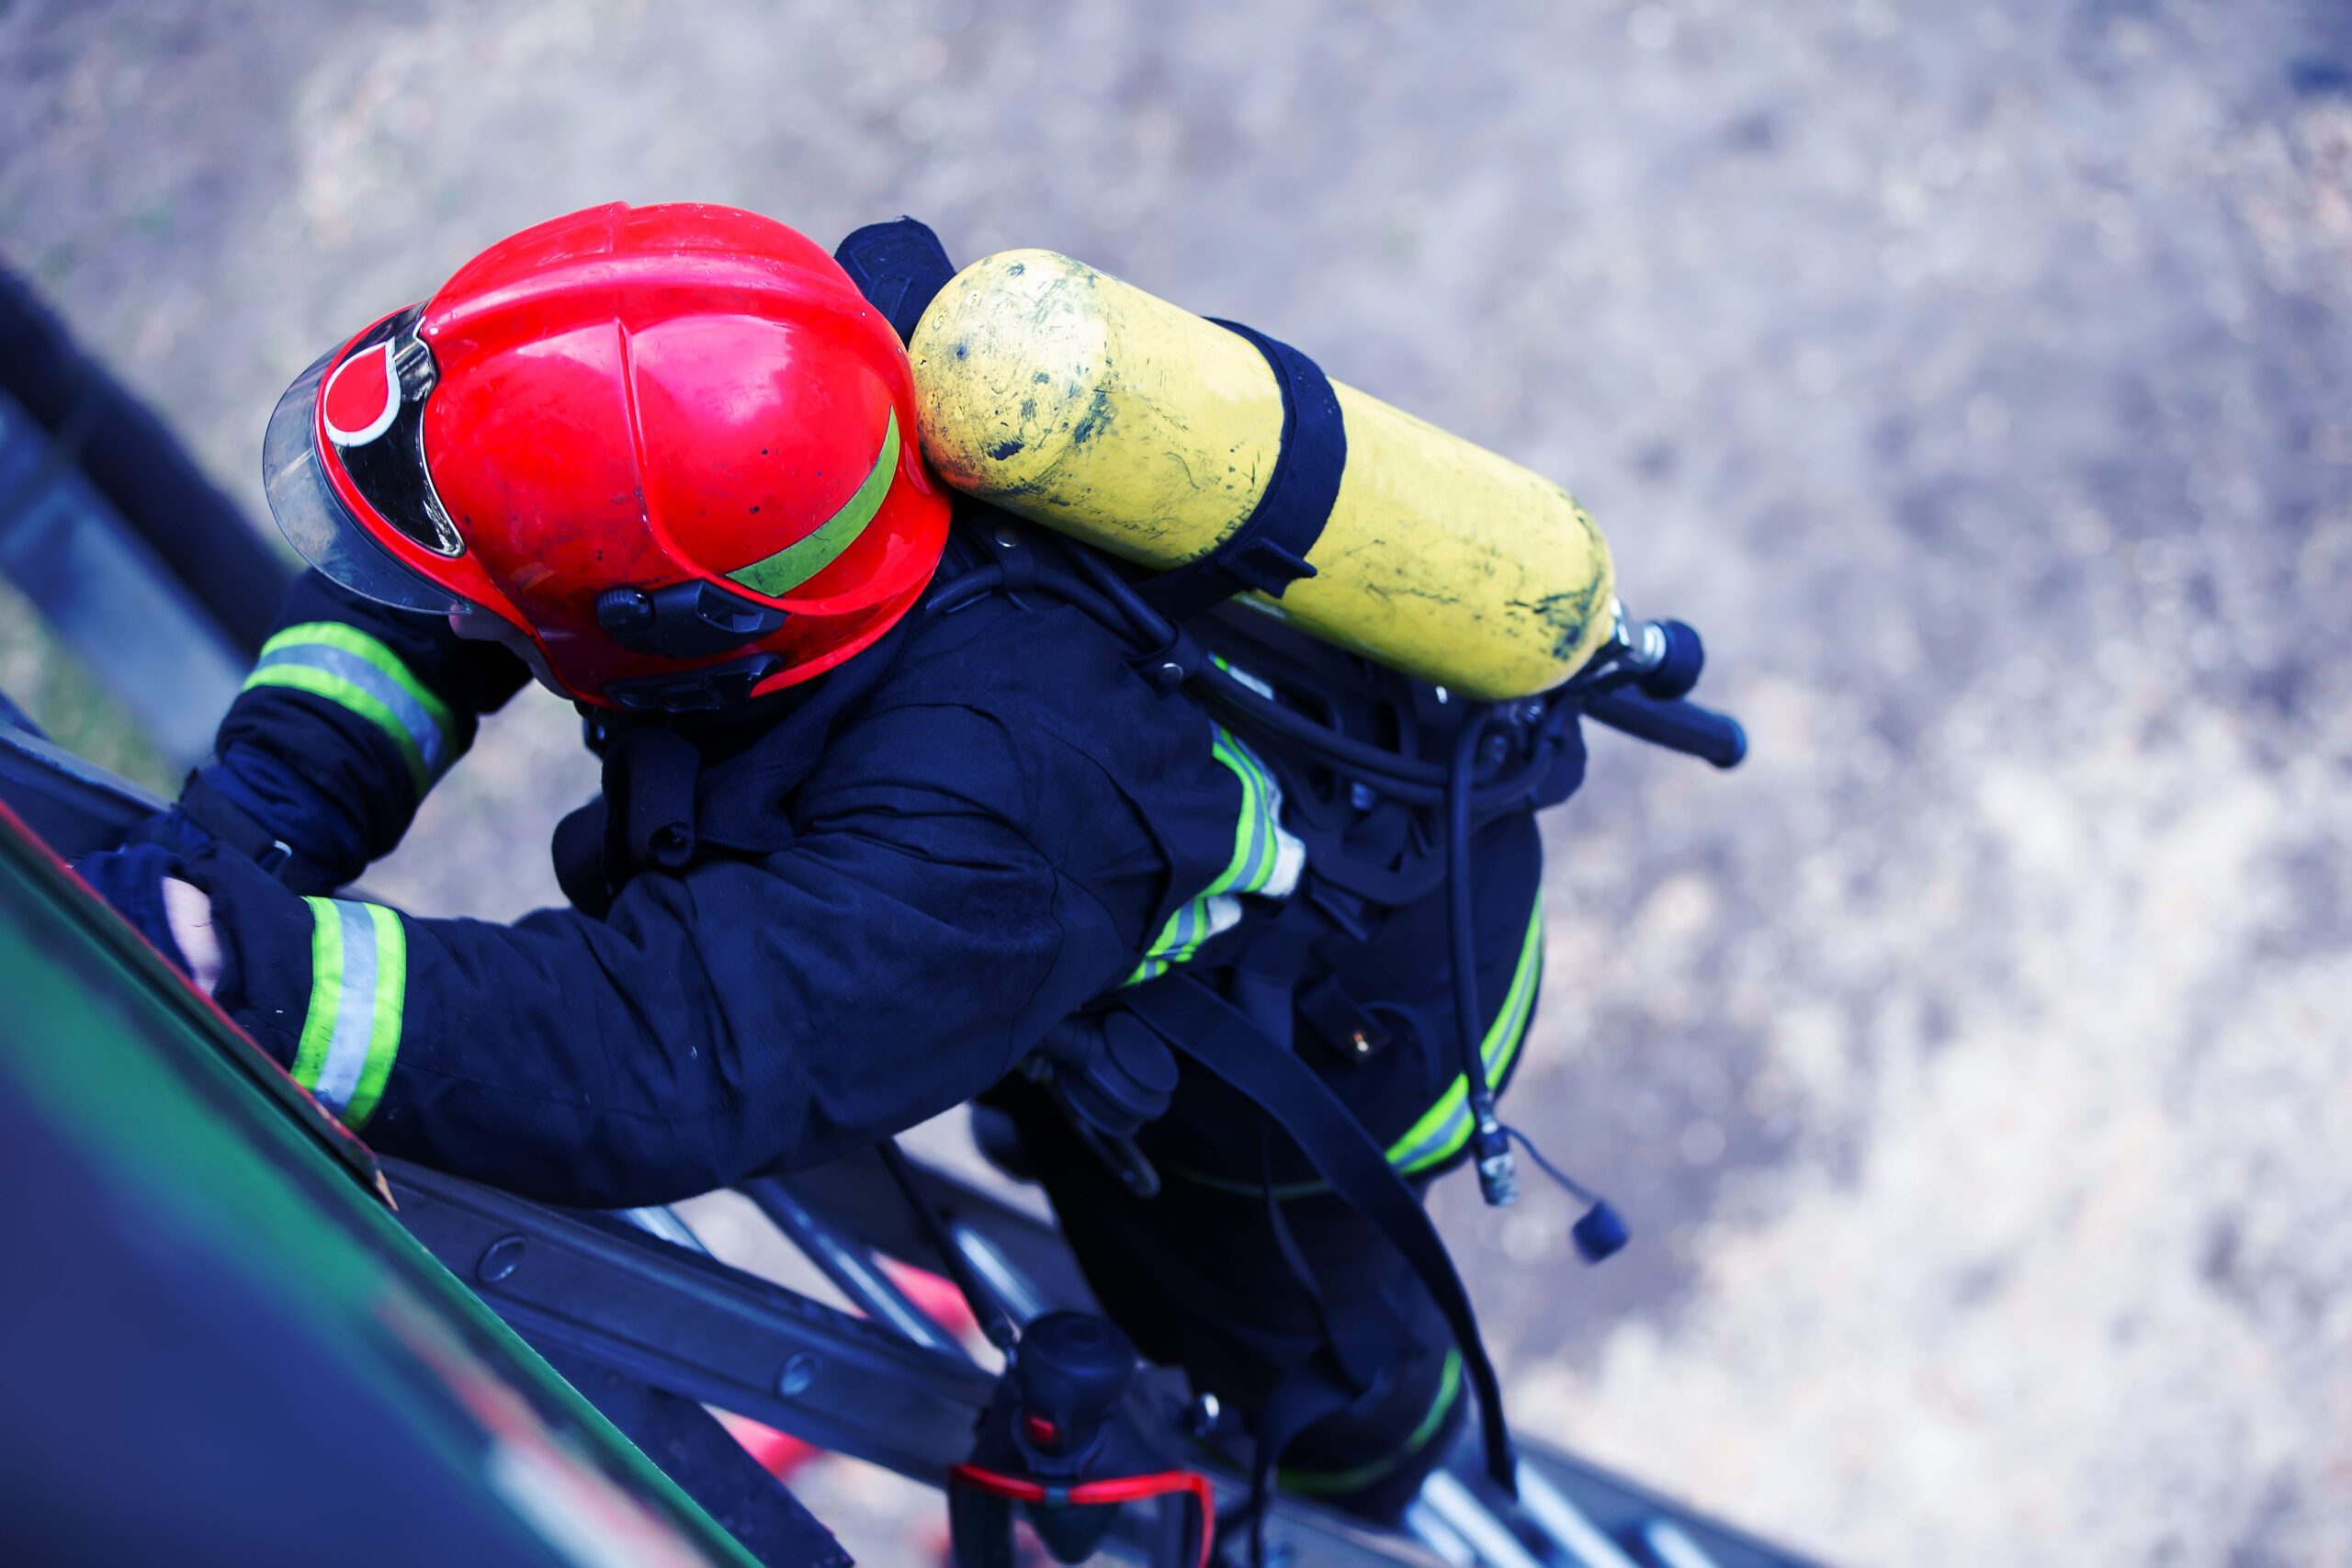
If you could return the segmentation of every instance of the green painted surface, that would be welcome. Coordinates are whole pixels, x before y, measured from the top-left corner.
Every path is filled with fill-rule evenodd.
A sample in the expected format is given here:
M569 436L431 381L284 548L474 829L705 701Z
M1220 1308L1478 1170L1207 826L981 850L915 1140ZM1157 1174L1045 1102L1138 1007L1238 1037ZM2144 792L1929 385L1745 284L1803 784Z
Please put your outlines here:
M267 1082L271 1068L100 907L0 819L0 1070L64 1141L80 1150L125 1207L273 1300L380 1402L379 1417L426 1447L521 1529L517 1539L567 1557L564 1523L503 1482L519 1450L602 1517L616 1509L641 1526L651 1553L614 1561L754 1562L751 1557L405 1232L325 1135L304 1125Z

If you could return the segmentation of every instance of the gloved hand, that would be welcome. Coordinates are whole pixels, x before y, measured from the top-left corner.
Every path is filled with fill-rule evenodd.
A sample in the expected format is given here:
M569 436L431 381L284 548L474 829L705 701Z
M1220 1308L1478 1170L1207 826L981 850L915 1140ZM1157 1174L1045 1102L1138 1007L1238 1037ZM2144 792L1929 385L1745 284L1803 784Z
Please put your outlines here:
M1129 1013L1115 1010L1099 1017L1077 1016L1066 1019L1046 1036L1038 1050L1054 1067L1051 1092L1074 1115L1109 1138L1126 1138L1167 1111L1179 1077L1174 1054L1150 1029Z
M169 961L209 994L217 983L220 969L220 951L210 924L210 900L202 891L177 878L183 865L178 855L158 844L143 843L86 855L74 867L79 875Z
M325 798L276 759L247 748L232 747L227 758L189 775L178 805L131 829L126 846L153 844L191 861L218 840L253 860L298 894L324 894L356 875L368 861L364 832L351 813Z
M213 836L188 816L183 807L176 805L133 826L127 834L123 848L157 847L182 860L194 855L214 840Z

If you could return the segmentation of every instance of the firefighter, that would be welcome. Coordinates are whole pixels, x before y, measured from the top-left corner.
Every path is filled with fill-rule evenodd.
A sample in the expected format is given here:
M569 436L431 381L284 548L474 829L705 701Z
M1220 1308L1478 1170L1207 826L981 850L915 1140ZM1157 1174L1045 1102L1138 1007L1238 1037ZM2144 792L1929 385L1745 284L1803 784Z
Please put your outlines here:
M1464 1352L1426 1281L1248 1097L1136 1024L1121 999L1176 971L1205 982L1313 1070L1417 1194L1471 1142L1443 894L1425 812L1240 738L1069 592L1077 545L947 491L922 460L905 340L947 267L928 231L910 222L860 231L835 258L778 222L725 208L610 206L554 220L492 246L432 296L330 352L290 389L269 426L265 462L272 511L311 564L177 808L82 872L327 1107L379 1150L558 1204L610 1208L677 1201L756 1174L820 1164L978 1098L1009 1125L1107 1311L1147 1354L1280 1435L1283 1485L1393 1522L1464 1418ZM604 792L553 830L566 907L504 924L420 918L336 893L394 846L478 726L532 679L579 705ZM1532 813L1580 782L1584 755L1570 722L1526 797L1482 817L1474 844L1478 1060L1498 1087L1516 1065L1538 982L1540 848ZM1248 615L1196 623L1237 679L1300 692L1364 729L1414 726L1443 755L1447 694ZM1331 1395L1266 1413L1308 1365ZM1499 750L1531 743L1506 725L1486 739ZM955 592L983 570L996 592Z

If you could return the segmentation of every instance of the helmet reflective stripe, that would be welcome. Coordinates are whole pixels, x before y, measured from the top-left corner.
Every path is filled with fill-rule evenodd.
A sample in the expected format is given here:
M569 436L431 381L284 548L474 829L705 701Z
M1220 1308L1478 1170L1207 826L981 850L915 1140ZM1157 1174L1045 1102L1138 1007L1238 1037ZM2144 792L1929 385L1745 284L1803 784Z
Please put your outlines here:
M1175 964L1189 960L1204 942L1238 923L1242 914L1238 894L1255 894L1275 898L1287 897L1295 889L1305 864L1305 845L1280 825L1283 796L1279 784L1243 742L1218 725L1213 732L1212 754L1233 773L1241 784L1242 801L1236 823L1234 852L1226 869L1190 902L1176 910L1135 972L1123 984L1135 985L1159 976Z
M1479 1047L1490 1084L1499 1082L1517 1053L1530 1021L1543 962L1543 907L1540 895L1530 918L1520 957L1501 1009ZM1388 1161L1403 1174L1411 1174L1444 1160L1466 1145L1472 1128L1465 1077L1457 1074L1445 1092L1424 1116L1387 1151Z
M388 907L308 897L314 919L311 995L291 1075L349 1128L359 1129L378 1104L397 1053L401 1029L406 977L405 931L399 917Z
M888 491L899 459L900 439L894 409L888 415L881 449L869 474L847 502L834 515L807 536L769 557L728 574L730 580L769 598L784 597L835 561L875 519Z
M333 623L310 623L277 632L264 646L256 667L244 684L244 690L270 684L295 688L336 703L379 727L400 752L421 798L453 759L452 717L447 706L418 682L396 655L375 638L353 627Z

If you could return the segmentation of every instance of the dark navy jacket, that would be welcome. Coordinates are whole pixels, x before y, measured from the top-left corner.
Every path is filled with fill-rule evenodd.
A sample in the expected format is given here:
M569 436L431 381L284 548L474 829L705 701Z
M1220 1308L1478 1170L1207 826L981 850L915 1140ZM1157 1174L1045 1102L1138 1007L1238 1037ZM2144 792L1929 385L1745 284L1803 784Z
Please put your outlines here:
M1194 972L1217 976L1261 934L1275 906L1235 879L1269 775L1285 780L1297 826L1310 772L1237 747L1188 692L1161 695L1129 669L1126 647L1079 609L1037 592L997 593L942 616L917 615L830 675L722 721L685 726L695 839L662 847L670 863L627 864L631 801L618 798L607 750L608 807L567 824L574 908L537 912L512 925L418 918L331 897L300 897L223 846L196 853L188 874L213 896L227 957L219 1000L377 1148L559 1202L611 1207L679 1199L769 1168L814 1165L955 1106L1011 1072L1056 1023L1171 957L1170 937L1220 883L1250 918L1188 953ZM442 623L356 600L312 574L302 580L256 673L221 727L220 750L277 795L256 810L334 886L396 844L424 791L526 678L504 649L457 639ZM1396 1042L1356 1066L1303 1018L1298 1044L1409 1172L1458 1157L1446 1098L1459 1103L1440 892L1394 912L1356 910L1357 935L1324 929L1307 977L1376 1012ZM1477 837L1481 980L1490 1065L1507 1076L1532 1010L1541 944L1533 910L1541 858L1531 812L1490 822ZM1181 1168L1218 1167L1222 1130L1248 1109L1189 1076L1159 1135ZM606 886L580 886L581 843L603 850ZM1581 777L1580 750L1557 768L1556 799ZM1254 1130L1234 1176L1258 1175Z

